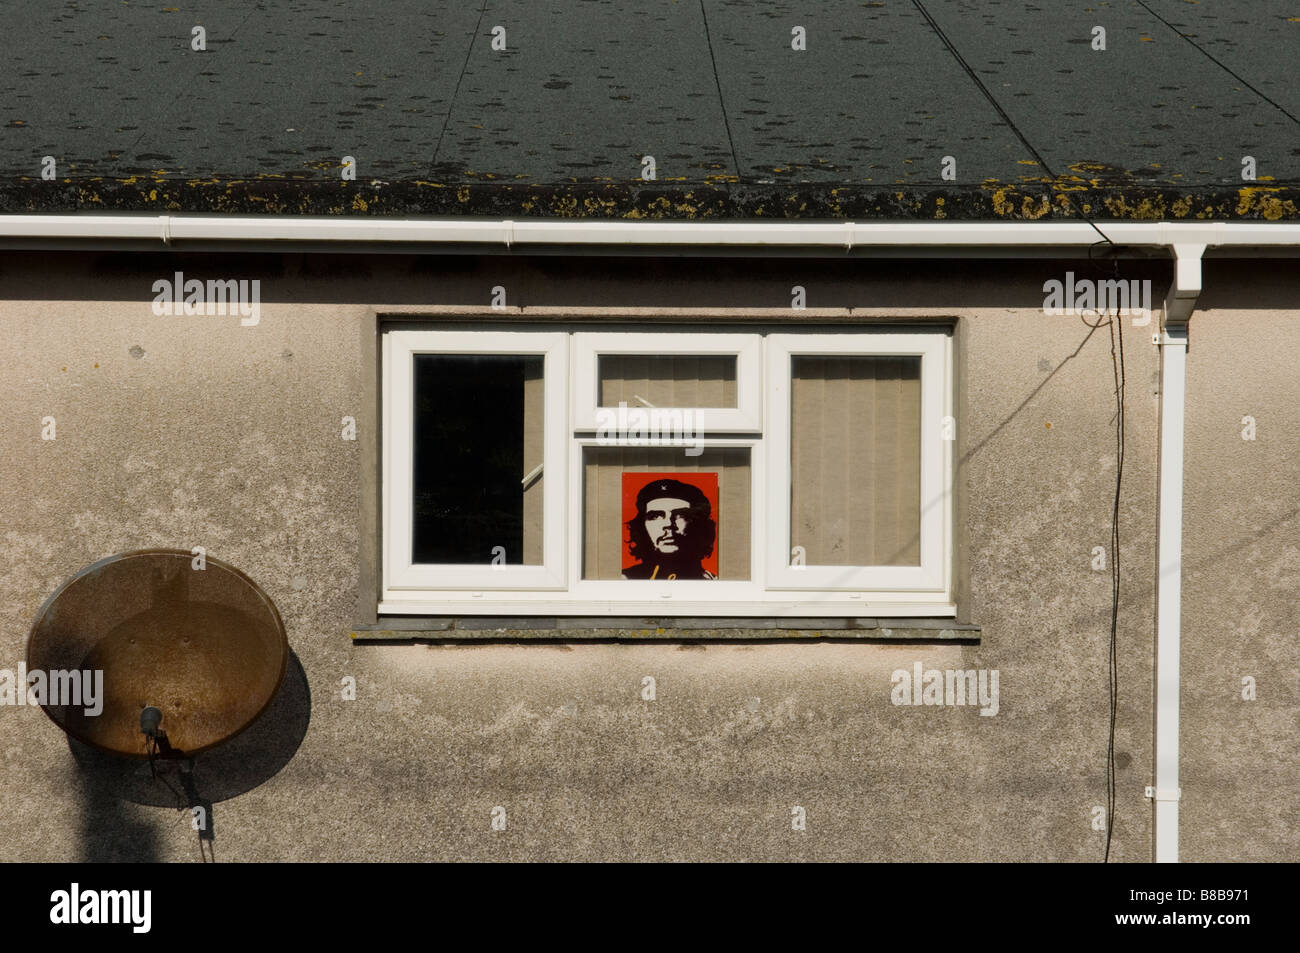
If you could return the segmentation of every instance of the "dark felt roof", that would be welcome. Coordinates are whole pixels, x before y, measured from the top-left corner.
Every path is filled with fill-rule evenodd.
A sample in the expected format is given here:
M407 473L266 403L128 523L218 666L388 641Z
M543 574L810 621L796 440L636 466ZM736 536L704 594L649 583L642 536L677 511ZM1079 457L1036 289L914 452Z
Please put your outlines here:
M642 0L169 0L180 7L129 0L6 0L0 40L0 213L98 211L698 218L1002 219L1078 216L1071 198L1097 219L1300 219L1300 9L1288 0L1117 0L1109 3L924 0L933 25L913 0ZM964 60L1047 164L1044 169L963 67ZM357 157L357 181L342 182L338 165L345 154ZM939 163L946 154L957 158L957 182L943 181ZM656 158L658 180L641 182L641 156ZM58 159L56 182L39 178L44 155ZM794 25L807 29L808 51L789 48ZM193 25L206 29L208 51L189 48ZM1258 160L1258 181L1240 178L1245 154ZM1105 26L1108 50L1091 49L1092 26ZM492 27L505 26L507 51L492 51Z

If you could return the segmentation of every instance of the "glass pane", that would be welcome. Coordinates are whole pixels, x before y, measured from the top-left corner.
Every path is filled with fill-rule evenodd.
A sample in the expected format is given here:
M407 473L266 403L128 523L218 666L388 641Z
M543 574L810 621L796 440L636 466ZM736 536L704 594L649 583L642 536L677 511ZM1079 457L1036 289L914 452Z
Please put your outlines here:
M677 356L631 355L602 355L598 357L599 407L617 407L621 401L629 407L697 408L737 408L737 360L735 355Z
M583 453L584 501L584 579L701 579L744 580L750 578L750 529L751 471L749 447L708 449L698 456L688 456L676 448L587 447Z
M543 356L417 354L414 358L414 398L413 563L541 565L543 476L537 471L543 459Z
M791 562L812 566L918 566L920 562L920 357L822 356L792 357Z

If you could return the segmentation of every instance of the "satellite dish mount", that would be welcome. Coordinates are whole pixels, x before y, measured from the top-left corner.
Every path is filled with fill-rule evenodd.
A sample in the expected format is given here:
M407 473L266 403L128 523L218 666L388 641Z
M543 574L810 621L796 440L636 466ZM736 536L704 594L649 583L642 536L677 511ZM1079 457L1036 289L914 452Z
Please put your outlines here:
M162 710L155 706L148 706L143 709L140 719L142 733L145 737L146 751L150 765L151 775L156 781L157 777L156 761L160 759L167 760L182 761L181 770L187 772L193 771L193 759L184 752L171 746L166 733L161 727L163 716Z

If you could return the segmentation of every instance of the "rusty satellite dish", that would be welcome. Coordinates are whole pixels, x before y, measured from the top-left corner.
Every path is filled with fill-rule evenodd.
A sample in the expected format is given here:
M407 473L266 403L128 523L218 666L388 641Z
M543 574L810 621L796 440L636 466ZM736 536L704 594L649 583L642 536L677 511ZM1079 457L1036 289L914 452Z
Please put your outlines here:
M205 569L192 569L192 554L182 550L147 550L112 556L90 565L59 587L39 610L27 644L28 671L103 671L103 708L98 715L88 714L83 706L46 704L42 707L57 725L77 740L114 754L140 758L150 757L152 739L141 727L161 727L163 749L188 758L234 737L254 722L273 700L286 674L289 651L284 625L271 599L246 574L208 555ZM161 712L160 725L148 708Z

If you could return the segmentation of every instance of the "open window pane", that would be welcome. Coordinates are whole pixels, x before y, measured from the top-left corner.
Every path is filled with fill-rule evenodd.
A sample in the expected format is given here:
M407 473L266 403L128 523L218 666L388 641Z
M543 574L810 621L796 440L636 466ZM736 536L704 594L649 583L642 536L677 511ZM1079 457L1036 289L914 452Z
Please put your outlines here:
M528 355L415 354L414 358L412 563L541 565L543 517L543 476L536 471L543 460L543 356Z
M695 408L737 408L737 358L733 355L672 356L612 354L600 356L598 369L599 407L617 407L621 402L630 407Z
M658 579L695 579L746 580L750 578L751 465L749 448L710 448L693 457L676 448L586 447L583 452L583 577L587 579ZM677 508L688 511L683 524L675 522Z
M920 357L826 356L796 356L791 357L791 548L802 547L804 564L811 566L920 566L921 394Z

